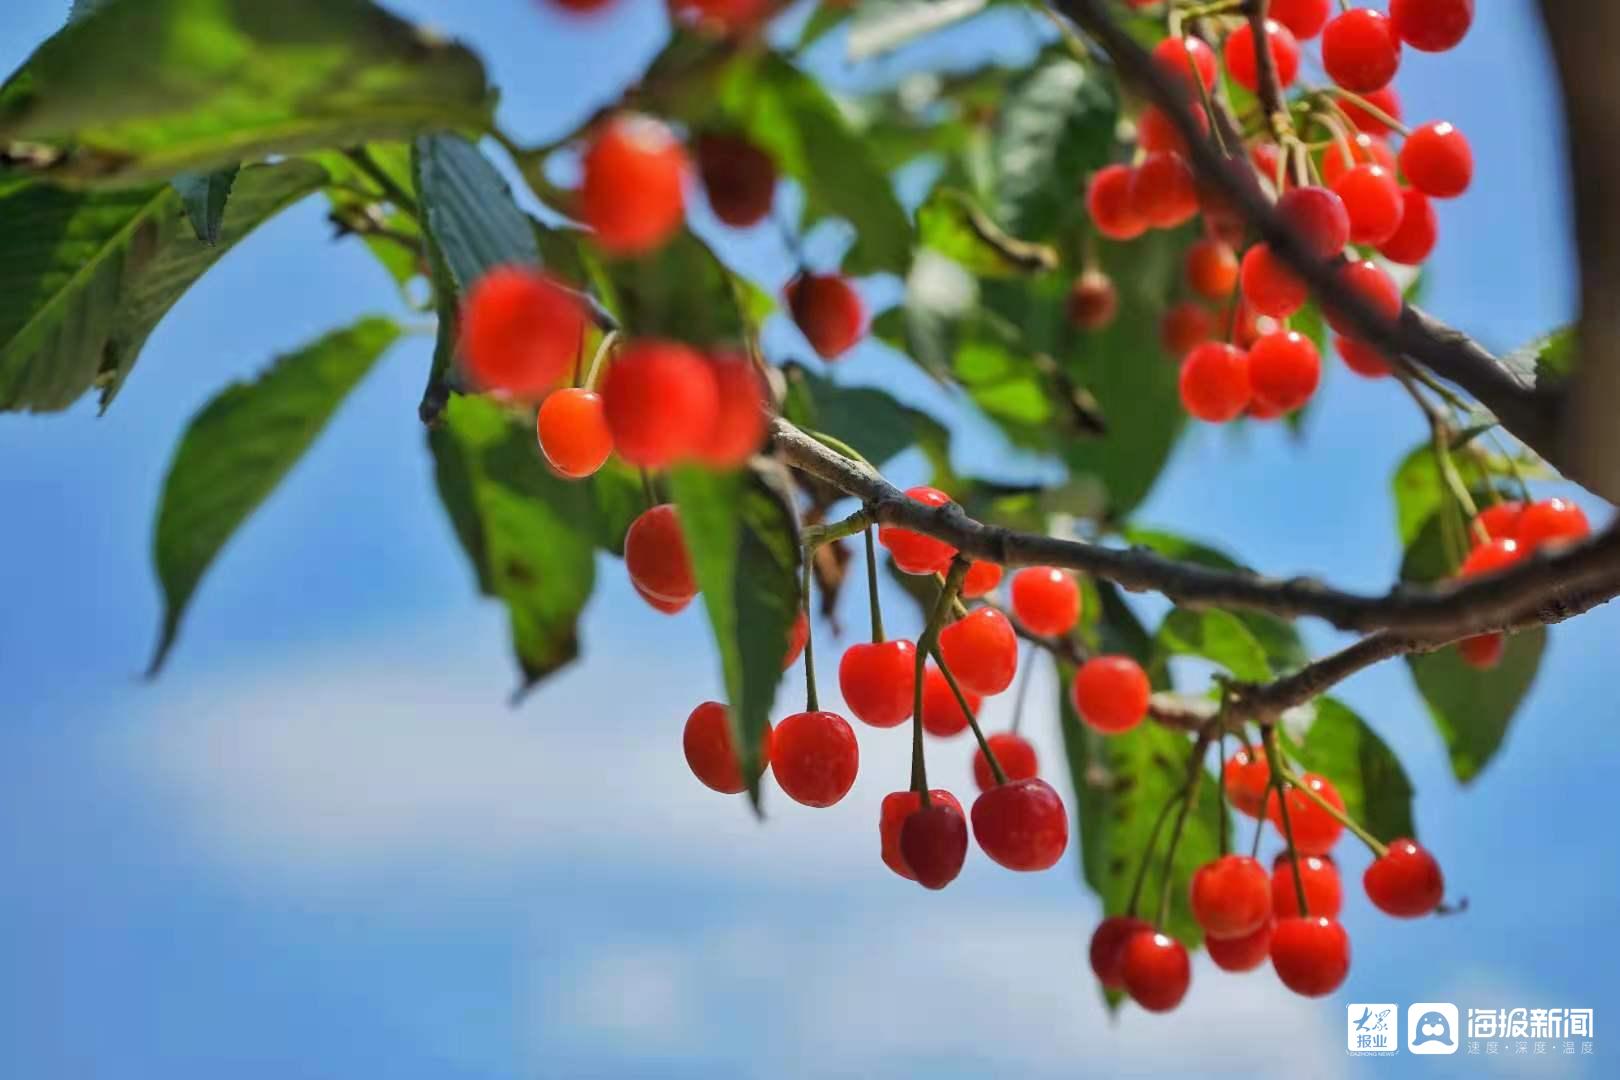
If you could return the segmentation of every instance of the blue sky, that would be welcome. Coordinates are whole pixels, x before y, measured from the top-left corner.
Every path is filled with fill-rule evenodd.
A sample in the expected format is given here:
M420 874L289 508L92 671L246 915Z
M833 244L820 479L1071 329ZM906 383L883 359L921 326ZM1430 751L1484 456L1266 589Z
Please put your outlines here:
M767 826L690 779L678 748L683 717L720 682L697 609L668 621L637 600L610 563L585 619L586 658L514 711L502 612L477 599L436 500L415 409L431 344L414 338L392 352L205 581L167 674L154 686L139 681L160 613L147 555L152 510L178 431L218 387L362 312L400 310L390 282L359 246L331 244L318 199L267 225L186 297L159 329L113 411L1 417L0 665L8 690L0 770L0 1075L55 1078L622 1077L1167 1074L1349 1075L1477 1069L1482 1060L1348 1059L1341 1050L1345 1001L1596 1007L1600 1056L1620 988L1609 954L1620 890L1608 827L1617 747L1608 678L1620 609L1558 628L1538 683L1495 764L1466 791L1451 781L1441 745L1399 664L1359 675L1343 694L1399 751L1418 789L1418 826L1471 908L1463 917L1399 925L1370 911L1356 884L1365 855L1344 847L1354 965L1347 987L1322 1003L1294 1000L1268 975L1224 978L1199 957L1187 1006L1171 1018L1104 1014L1084 962L1097 911L1071 860L1043 876L1010 876L976 855L951 890L926 895L880 867L873 827L881 794L904 783L907 741L862 731L862 782L838 808L812 812L777 797ZM1556 99L1529 0L1495 0L1463 47L1443 59L1410 53L1400 84L1410 118L1449 117L1472 136L1480 167L1475 191L1446 207L1426 303L1495 347L1509 348L1571 317L1574 299ZM1192 430L1138 519L1224 544L1270 572L1325 570L1343 584L1381 589L1398 563L1387 481L1424 429L1395 386L1358 381L1334 365L1301 443L1277 431ZM632 0L592 27L558 24L529 0L409 0L392 6L464 36L489 59L507 125L525 141L562 133L640 70L663 36L653 0ZM966 32L860 72L842 72L833 42L817 58L841 79L867 80L992 46L1014 59L1030 47L1029 29L1008 19L993 36ZM62 20L65 2L16 0L0 9L0 68L11 69ZM862 349L834 371L840 381L886 383L945 413L954 406L879 349ZM729 237L736 260L775 283L786 271L777 239ZM949 787L970 792L967 743L934 743L932 773ZM1544 1075L1595 1069L1593 1061L1558 1057L1490 1063ZM1043 705L1028 721L1047 762L1060 760L1054 715ZM1003 453L978 426L962 438L968 453Z

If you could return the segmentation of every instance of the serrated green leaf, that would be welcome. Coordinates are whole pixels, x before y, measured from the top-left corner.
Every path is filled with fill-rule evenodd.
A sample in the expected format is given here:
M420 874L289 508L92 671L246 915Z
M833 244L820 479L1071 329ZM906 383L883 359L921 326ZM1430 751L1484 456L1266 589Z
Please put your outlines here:
M390 320L373 317L328 335L297 352L280 357L255 382L233 384L210 401L189 424L167 473L156 521L153 554L157 574L165 595L165 614L149 674L157 674L171 648L190 599L219 552L311 446L342 402L399 335L400 329Z
M49 39L0 90L0 140L41 144L60 153L51 175L97 184L165 180L183 171L207 172L268 155L351 145L442 128L482 128L489 123L491 101L480 61L468 50L435 38L364 0L108 0Z
M1406 659L1415 683L1447 747L1454 775L1464 784L1476 778L1499 750L1514 715L1533 684L1549 637L1545 627L1538 627L1509 636L1501 662L1489 671L1476 670L1465 663L1454 645L1429 654L1410 654Z
M1335 699L1323 696L1301 711L1298 721L1291 714L1283 728L1289 752L1305 770L1329 778L1344 800L1347 813L1383 841L1416 836L1411 807L1413 790L1405 771L1391 749L1354 711Z
M746 289L734 285L734 276L702 240L683 229L653 254L636 261L617 260L604 267L617 299L617 314L623 327L636 335L667 338L696 345L733 344L743 341L749 325L742 304L753 302Z
M457 134L423 136L414 142L413 167L424 224L458 289L463 292L491 269L503 265L539 266L539 245L529 217L517 206L507 182L476 146Z
M184 172L173 178L172 184L181 197L183 208L198 240L210 246L217 244L221 235L226 204L239 170L240 165L232 165L210 173Z
M1572 376L1579 358L1578 327L1568 326L1544 335L1504 358L1504 364L1517 373L1527 382L1538 387L1552 387Z
M192 284L241 239L284 208L318 188L327 174L312 162L290 161L242 170L223 220L218 244L203 244L185 223L179 194L168 186L86 192L33 184L0 198L0 231L6 236L7 258L0 266L0 410L54 411L68 407L93 385L100 383L104 408L121 387L152 330Z
M782 661L790 629L799 609L797 528L787 502L752 471L714 472L691 466L675 469L669 477L682 528L710 620L728 695L733 734L744 776L750 777L750 798L759 806L758 774L762 768L761 741L782 672Z
M1166 617L1157 635L1158 642L1171 653L1201 657L1221 666L1237 679L1252 683L1264 683L1273 676L1265 651L1244 623L1235 614L1219 609L1199 610L1177 608Z
M1082 212L1084 203L1077 193L1087 174L1107 164L1113 146L1119 108L1107 80L1069 56L1055 53L1008 90L997 121L990 153L995 165L993 217L1013 234L1028 240L1046 240L1064 223Z

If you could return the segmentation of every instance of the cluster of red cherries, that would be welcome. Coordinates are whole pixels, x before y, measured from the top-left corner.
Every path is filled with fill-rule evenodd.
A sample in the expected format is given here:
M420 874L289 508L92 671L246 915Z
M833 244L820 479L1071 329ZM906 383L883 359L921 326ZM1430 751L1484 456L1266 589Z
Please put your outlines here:
M1514 501L1500 502L1481 511L1472 527L1478 542L1460 567L1457 577L1465 579L1504 570L1536 551L1577 542L1590 535L1590 523L1580 507L1564 499L1552 498L1527 504ZM1457 645L1463 661L1476 669L1488 670L1500 663L1505 651L1505 634L1494 632L1466 639Z
M1276 201L1276 210L1317 258L1335 261L1342 286L1391 322L1401 316L1402 290L1383 264L1420 265L1432 253L1439 232L1432 200L1456 198L1470 187L1474 162L1467 139L1449 122L1433 122L1408 130L1392 85L1405 46L1434 53L1450 49L1463 39L1473 20L1473 0L1391 0L1388 14L1365 7L1334 13L1333 0L1272 0L1262 36L1281 87L1291 87L1299 76L1302 42L1321 36L1321 61L1334 86L1309 91L1308 133L1322 136L1310 143L1289 132L1281 147L1268 132L1253 137L1246 157ZM1217 195L1201 190L1186 160L1186 145L1164 112L1150 106L1139 114L1137 161L1107 166L1090 177L1086 198L1093 226L1102 236L1123 242L1153 229L1177 228L1202 213L1207 234L1186 252L1185 283L1195 298L1170 307L1160 328L1163 345L1181 361L1180 392L1189 415L1217 424L1245 416L1271 420L1302 408L1318 387L1322 363L1314 341L1287 326L1309 299L1308 286L1263 242L1243 248L1244 224ZM1219 52L1196 36L1170 37L1154 48L1155 60L1187 90L1189 109L1206 134L1211 128L1204 98L1215 91L1222 62L1232 80L1252 92L1259 89L1256 34L1246 18L1227 32ZM1366 378L1390 374L1389 358L1357 336L1349 317L1327 305L1324 312L1346 366ZM1077 281L1069 312L1081 328L1095 328L1112 316L1111 283L1096 270ZM1224 319L1205 303L1230 304ZM1387 140L1397 134L1405 138L1397 154Z

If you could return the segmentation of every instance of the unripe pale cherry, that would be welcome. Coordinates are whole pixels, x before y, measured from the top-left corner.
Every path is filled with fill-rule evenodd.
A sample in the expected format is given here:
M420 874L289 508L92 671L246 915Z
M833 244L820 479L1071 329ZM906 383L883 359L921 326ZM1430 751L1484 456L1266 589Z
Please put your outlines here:
M1060 796L1045 782L1037 777L998 785L978 796L971 809L973 835L986 855L1005 868L1024 872L1045 870L1056 864L1066 848L1068 836L1068 815Z
M858 744L849 723L835 713L824 711L808 711L791 715L778 724L773 734L771 753L771 768L778 785L792 799L807 806L828 807L840 801L853 785L858 771L859 755Z
M907 574L931 574L944 571L956 554L956 549L947 542L900 527L885 525L879 527L878 540L890 553L897 567ZM950 497L938 489L927 486L916 486L906 491L908 498L934 508L950 503Z
M576 479L588 477L600 469L612 453L613 442L600 395L582 388L563 388L548 395L537 412L537 438L541 450L551 468L561 476Z
M1021 623L1033 633L1050 637L1066 635L1077 624L1081 610L1081 593L1073 575L1057 567L1027 567L1014 574L1010 591L1013 611Z
M987 741L1007 780L1012 781L1032 778L1038 775L1038 761L1036 752L1032 744L1018 734L1011 732L1001 732L988 736ZM994 774L982 749L975 749L972 767L976 784L981 792L990 790L995 784Z
M861 339L865 326L864 306L858 294L848 282L840 276L803 273L788 283L785 292L793 319L817 353L825 360L835 360Z
M582 219L594 230L596 243L611 254L622 256L645 254L661 246L680 225L684 215L683 181L688 166L685 152L665 125L649 117L627 113L613 118L600 128L583 156L579 208Z
M1077 672L1071 688L1072 703L1084 722L1104 734L1118 734L1131 730L1146 716L1151 697L1151 685L1146 674L1135 660L1125 656L1111 655L1096 657L1086 662Z
M986 696L998 694L1010 687L1017 669L1018 645L1016 634L1007 618L997 609L982 606L943 629L939 635L939 646L946 665L962 688Z
M605 414L618 454L632 465L659 469L692 455L711 438L720 406L719 389L713 368L705 357L683 344L657 340L642 340L629 343L610 364L600 386Z
M1222 423L1239 417L1252 398L1248 355L1234 346L1217 342L1205 342L1189 352L1182 364L1179 380L1181 402L1190 415L1210 423Z
M683 748L686 760L695 776L710 789L726 794L740 793L747 787L733 743L728 710L722 704L711 701L700 704L688 717L683 734ZM760 742L760 755L756 777L761 773L770 755L772 730L768 722Z
M489 271L472 286L462 307L459 343L460 361L471 382L481 389L515 397L537 398L547 392L569 369L577 355L585 327L585 311L578 297L549 276L526 268L505 265Z
M1400 65L1401 42L1389 18L1382 13L1371 9L1361 8L1344 12L1334 17L1324 29L1322 43L1323 65L1335 83L1351 92L1364 93L1383 88L1391 81Z

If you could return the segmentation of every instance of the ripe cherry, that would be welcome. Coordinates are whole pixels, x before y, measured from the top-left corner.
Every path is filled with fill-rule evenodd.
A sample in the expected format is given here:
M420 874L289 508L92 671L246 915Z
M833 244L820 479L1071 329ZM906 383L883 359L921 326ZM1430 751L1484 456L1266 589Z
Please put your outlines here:
M1520 520L1526 504L1516 501L1505 501L1487 507L1477 515L1476 524L1484 529L1489 538L1517 538Z
M972 807L971 816L974 837L985 854L1001 866L1016 871L1036 871L1048 869L1059 860L1068 844L1068 815L1061 798L1051 786L1039 778L1028 778L996 786L978 796Z
M1087 204L1088 212L1097 231L1106 238L1122 241L1134 239L1147 231L1148 223L1138 210L1131 196L1133 169L1124 164L1114 164L1099 170L1091 176L1087 190Z
M878 540L890 553L897 567L905 573L922 575L945 571L955 555L955 548L947 543L929 536L899 527L885 525L879 527ZM908 497L927 506L934 507L944 506L951 501L948 495L934 487L918 486L907 490Z
M1093 728L1107 734L1117 734L1131 730L1146 716L1151 696L1151 685L1146 674L1136 661L1127 656L1109 655L1090 659L1077 672L1071 689L1072 703L1083 720Z
M1251 23L1245 22L1227 37L1223 50L1228 72L1234 80L1252 93L1259 90L1258 58ZM1283 87L1291 85L1298 74L1300 59L1300 46L1290 29L1272 17L1265 20L1268 47L1279 84Z
M1403 206L1401 222L1394 234L1380 244L1378 250L1389 261L1406 265L1419 265L1427 259L1435 247L1438 237L1438 217L1428 197L1414 188L1406 188L1401 191Z
M1270 777L1269 767L1263 753L1246 747L1240 747L1224 765L1222 775L1228 801L1235 808L1248 816L1258 818L1261 814Z
M1397 171L1397 157L1384 139L1367 133L1358 133L1347 140L1336 140L1323 152L1321 170L1323 181L1331 188L1349 169L1361 164L1376 164L1393 174Z
M964 689L986 696L1000 693L1010 686L1017 670L1018 646L1016 634L1007 618L995 608L981 607L940 631L939 646L946 665Z
M550 277L525 268L506 266L490 270L470 289L461 313L459 352L468 377L481 389L518 397L537 397L549 390L569 368L577 354L585 327L585 310L576 296Z
M1210 938L1238 938L1251 934L1270 921L1272 910L1271 880L1263 867L1255 858L1229 853L1203 865L1192 876L1189 887L1190 906L1194 916Z
M1498 572L1511 566L1521 560L1528 551L1517 540L1499 536L1486 543L1476 545L1459 569L1458 576L1466 578Z
M971 599L981 598L994 590L1003 578L1003 569L998 563L976 560L971 563L962 585L961 594L964 598Z
M1337 869L1331 858L1321 856L1299 855L1300 880L1305 892L1308 911L1311 916L1336 918L1342 907L1342 885ZM1277 918L1301 916L1291 861L1286 853L1280 853L1274 861L1271 877L1271 887L1273 910Z
M1129 995L1138 1005L1152 1012L1167 1012L1175 1008L1183 999L1190 984L1190 960L1185 946L1164 934L1145 929L1130 937L1122 950L1121 963L1122 980Z
M883 862L897 874L909 880L918 880L904 858L901 849L901 836L905 821L922 805L917 791L907 790L887 794L882 801L880 809L880 849ZM959 815L962 811L959 801L948 791L941 789L930 789L930 800L935 804L953 807Z
M864 332L865 314L861 299L851 285L841 276L803 273L789 282L785 291L793 319L816 352L824 359L835 360L857 342Z
M1341 197L1326 187L1312 185L1292 189L1282 194L1276 205L1277 214L1294 229L1299 238L1318 258L1325 259L1338 255L1349 241L1351 233L1351 217Z
M613 451L613 442L599 394L580 388L563 388L548 395L537 412L537 435L540 448L552 469L562 476L578 479L590 476L602 467Z
M1347 99L1339 102L1340 107L1359 131L1376 136L1383 136L1390 130L1387 123L1369 110L1354 102ZM1360 95L1368 104L1398 122L1402 117L1402 109L1398 94L1391 85Z
M1441 52L1454 48L1466 35L1474 18L1474 0L1390 0L1390 19L1402 40L1418 50L1430 52Z
M1271 947L1272 963L1281 981L1291 990L1304 996L1319 997L1331 993L1341 985L1348 973L1350 960L1348 935L1337 921L1324 916L1280 918L1274 928Z
M782 667L784 671L791 667L803 652L809 636L809 622L807 614L801 608L789 630L787 644L787 651L783 658Z
M704 356L684 345L669 341L645 340L632 342L611 362L600 386L606 418L618 453L631 464L649 468L664 467L690 455L710 440L719 411L719 389L713 368Z
M781 721L774 731L771 749L771 767L777 783L789 797L802 804L814 807L828 807L840 801L853 785L858 771L859 751L855 735L848 722L833 712L816 711L794 714Z
M987 741L1008 782L1032 778L1038 775L1038 759L1033 745L1015 732L1001 732L989 736ZM981 748L975 751L972 767L976 783L981 792L990 790L995 784L994 774Z
M1286 804L1295 848L1301 855L1327 855L1343 832L1343 825L1298 788L1289 785L1286 796ZM1340 810L1344 808L1343 799L1330 781L1314 773L1305 773L1301 779L1306 787ZM1267 801L1268 819L1286 837L1278 801L1274 793Z
M914 704L916 651L913 643L902 638L878 643L856 643L844 653L839 666L839 686L845 702L856 718L873 727L886 728L899 725L912 715Z
M1332 19L1324 29L1322 43L1322 60L1327 73L1340 86L1353 92L1364 93L1380 89L1390 82L1399 67L1401 43L1389 18L1382 13L1368 8L1345 11Z
M1505 652L1505 635L1499 632L1492 632L1463 639L1457 645L1458 653L1466 665L1477 670L1484 671L1493 669L1500 664Z
M1145 153L1172 152L1186 156L1187 146L1179 131L1165 113L1155 106L1147 106L1137 118L1137 143ZM1201 104L1195 104L1190 114L1201 132L1207 135L1210 128L1208 116Z
M1274 255L1268 245L1261 243L1251 247L1243 258L1241 266L1241 286L1244 300L1256 314L1281 319L1293 314L1303 307L1309 295L1306 283L1292 272L1282 260Z
M1268 15L1285 26L1301 41L1310 39L1321 33L1332 13L1332 0L1271 0Z
M683 537L675 505L666 503L649 508L633 521L626 534L624 546L625 565L633 583L646 597L684 605L698 590L692 563Z
M1130 197L1137 212L1149 227L1165 229L1178 227L1197 215L1199 208L1198 190L1191 170L1186 161L1177 154L1161 152L1146 156L1132 173Z
M969 719L944 676L931 662L926 668L924 676L922 725L927 732L938 737L950 737L968 728ZM964 696L976 717L983 701L980 696L962 686Z
M1359 295L1367 307L1387 322L1393 323L1400 318L1404 303L1400 288L1388 272L1371 260L1349 262L1338 270L1339 283L1344 290ZM1335 332L1348 336L1357 336L1357 331L1347 315L1328 303L1324 308L1324 317Z
M728 710L720 703L709 701L701 704L688 716L683 734L683 749L688 764L695 776L710 789L726 794L738 794L747 788L733 744ZM765 762L769 760L772 737L772 728L767 724L760 743L760 756L756 776L763 772Z
M1081 596L1078 584L1069 572L1053 567L1028 567L1015 574L1011 586L1011 600L1014 613L1022 624L1033 633L1051 637L1067 634L1077 623L1081 609Z
M1123 967L1125 946L1130 939L1141 932L1153 933L1152 923L1130 915L1115 915L1104 919L1094 932L1089 945L1089 956L1092 969L1103 988L1111 990L1124 990Z
M1429 914L1437 908L1444 896L1444 877L1434 856L1409 838L1401 838L1390 843L1386 854L1374 861L1365 871L1363 882L1368 896L1379 909L1393 916L1411 918Z
M1304 405L1316 390L1320 377L1320 356L1315 344L1302 334L1292 331L1278 331L1261 337L1249 351L1249 380L1255 397L1283 413L1294 411Z
M1463 194L1471 184L1474 164L1471 148L1465 136L1449 122L1432 122L1412 131L1402 147L1399 158L1401 169L1413 187L1434 198L1452 198Z
M1220 970L1234 973L1250 972L1262 965L1269 956L1274 924L1269 919L1256 930L1245 936L1225 939L1212 937L1206 938L1205 945L1211 959Z
M669 0L668 6L674 22L695 26L715 36L726 36L739 34L757 25L770 12L770 4L765 0Z
M1104 273L1091 269L1083 272L1074 282L1066 299L1065 310L1069 322L1078 329L1089 331L1103 329L1112 323L1118 311L1118 295L1112 279Z
M554 4L570 14L577 14L581 15L593 13L607 6L612 0L551 0Z
M1587 517L1579 506L1559 497L1533 503L1525 508L1518 521L1515 536L1521 552L1528 553L1544 547L1572 543L1586 538L1591 532Z
M1189 286L1202 297L1216 301L1228 299L1237 283L1239 272L1239 264L1233 249L1227 244L1212 237L1197 241L1189 247L1186 257L1186 276Z
M746 355L739 352L723 352L712 357L711 368L717 392L718 411L712 428L696 448L695 457L713 468L736 468L749 460L764 443L767 421L767 393L763 378Z
M757 224L771 211L777 179L777 170L770 155L742 136L720 133L705 133L696 142L696 154L700 175L714 213L725 224L740 228Z
M1160 330L1161 344L1168 355L1179 360L1199 344L1213 339L1216 331L1214 316L1207 308L1193 301L1182 301L1171 306L1163 317Z
M634 114L617 116L602 127L584 154L579 209L584 222L594 230L597 243L609 253L623 256L643 254L660 247L680 225L684 212L683 180L687 165L685 152L665 125L649 117Z
M951 803L933 802L929 807L916 809L903 822L900 839L901 856L912 871L917 881L925 887L934 890L942 889L958 876L964 863L968 845L968 825L960 808L953 799Z
M1393 175L1378 165L1366 164L1350 169L1339 178L1333 189L1342 199L1349 214L1351 226L1350 238L1353 243L1365 245L1379 245L1390 239L1398 229L1404 214L1405 202Z
M1380 350L1356 339L1340 335L1334 338L1335 347L1348 368L1356 374L1364 378L1379 378L1388 377L1392 371L1390 362Z
M1237 418L1250 402L1252 395L1248 355L1234 346L1218 342L1204 342L1189 352L1182 364L1179 380L1179 392L1184 407L1191 416L1212 423L1221 423Z
M1171 37L1163 40L1153 50L1154 59L1162 66L1163 70L1181 83L1189 98L1195 100L1202 97L1194 78L1201 80L1205 89L1213 90L1218 74L1218 64L1213 50L1198 37Z
M677 614L683 610L690 604L692 597L688 596L680 599L670 599L662 597L650 592L632 578L632 586L640 597L656 610L662 613L672 615Z

